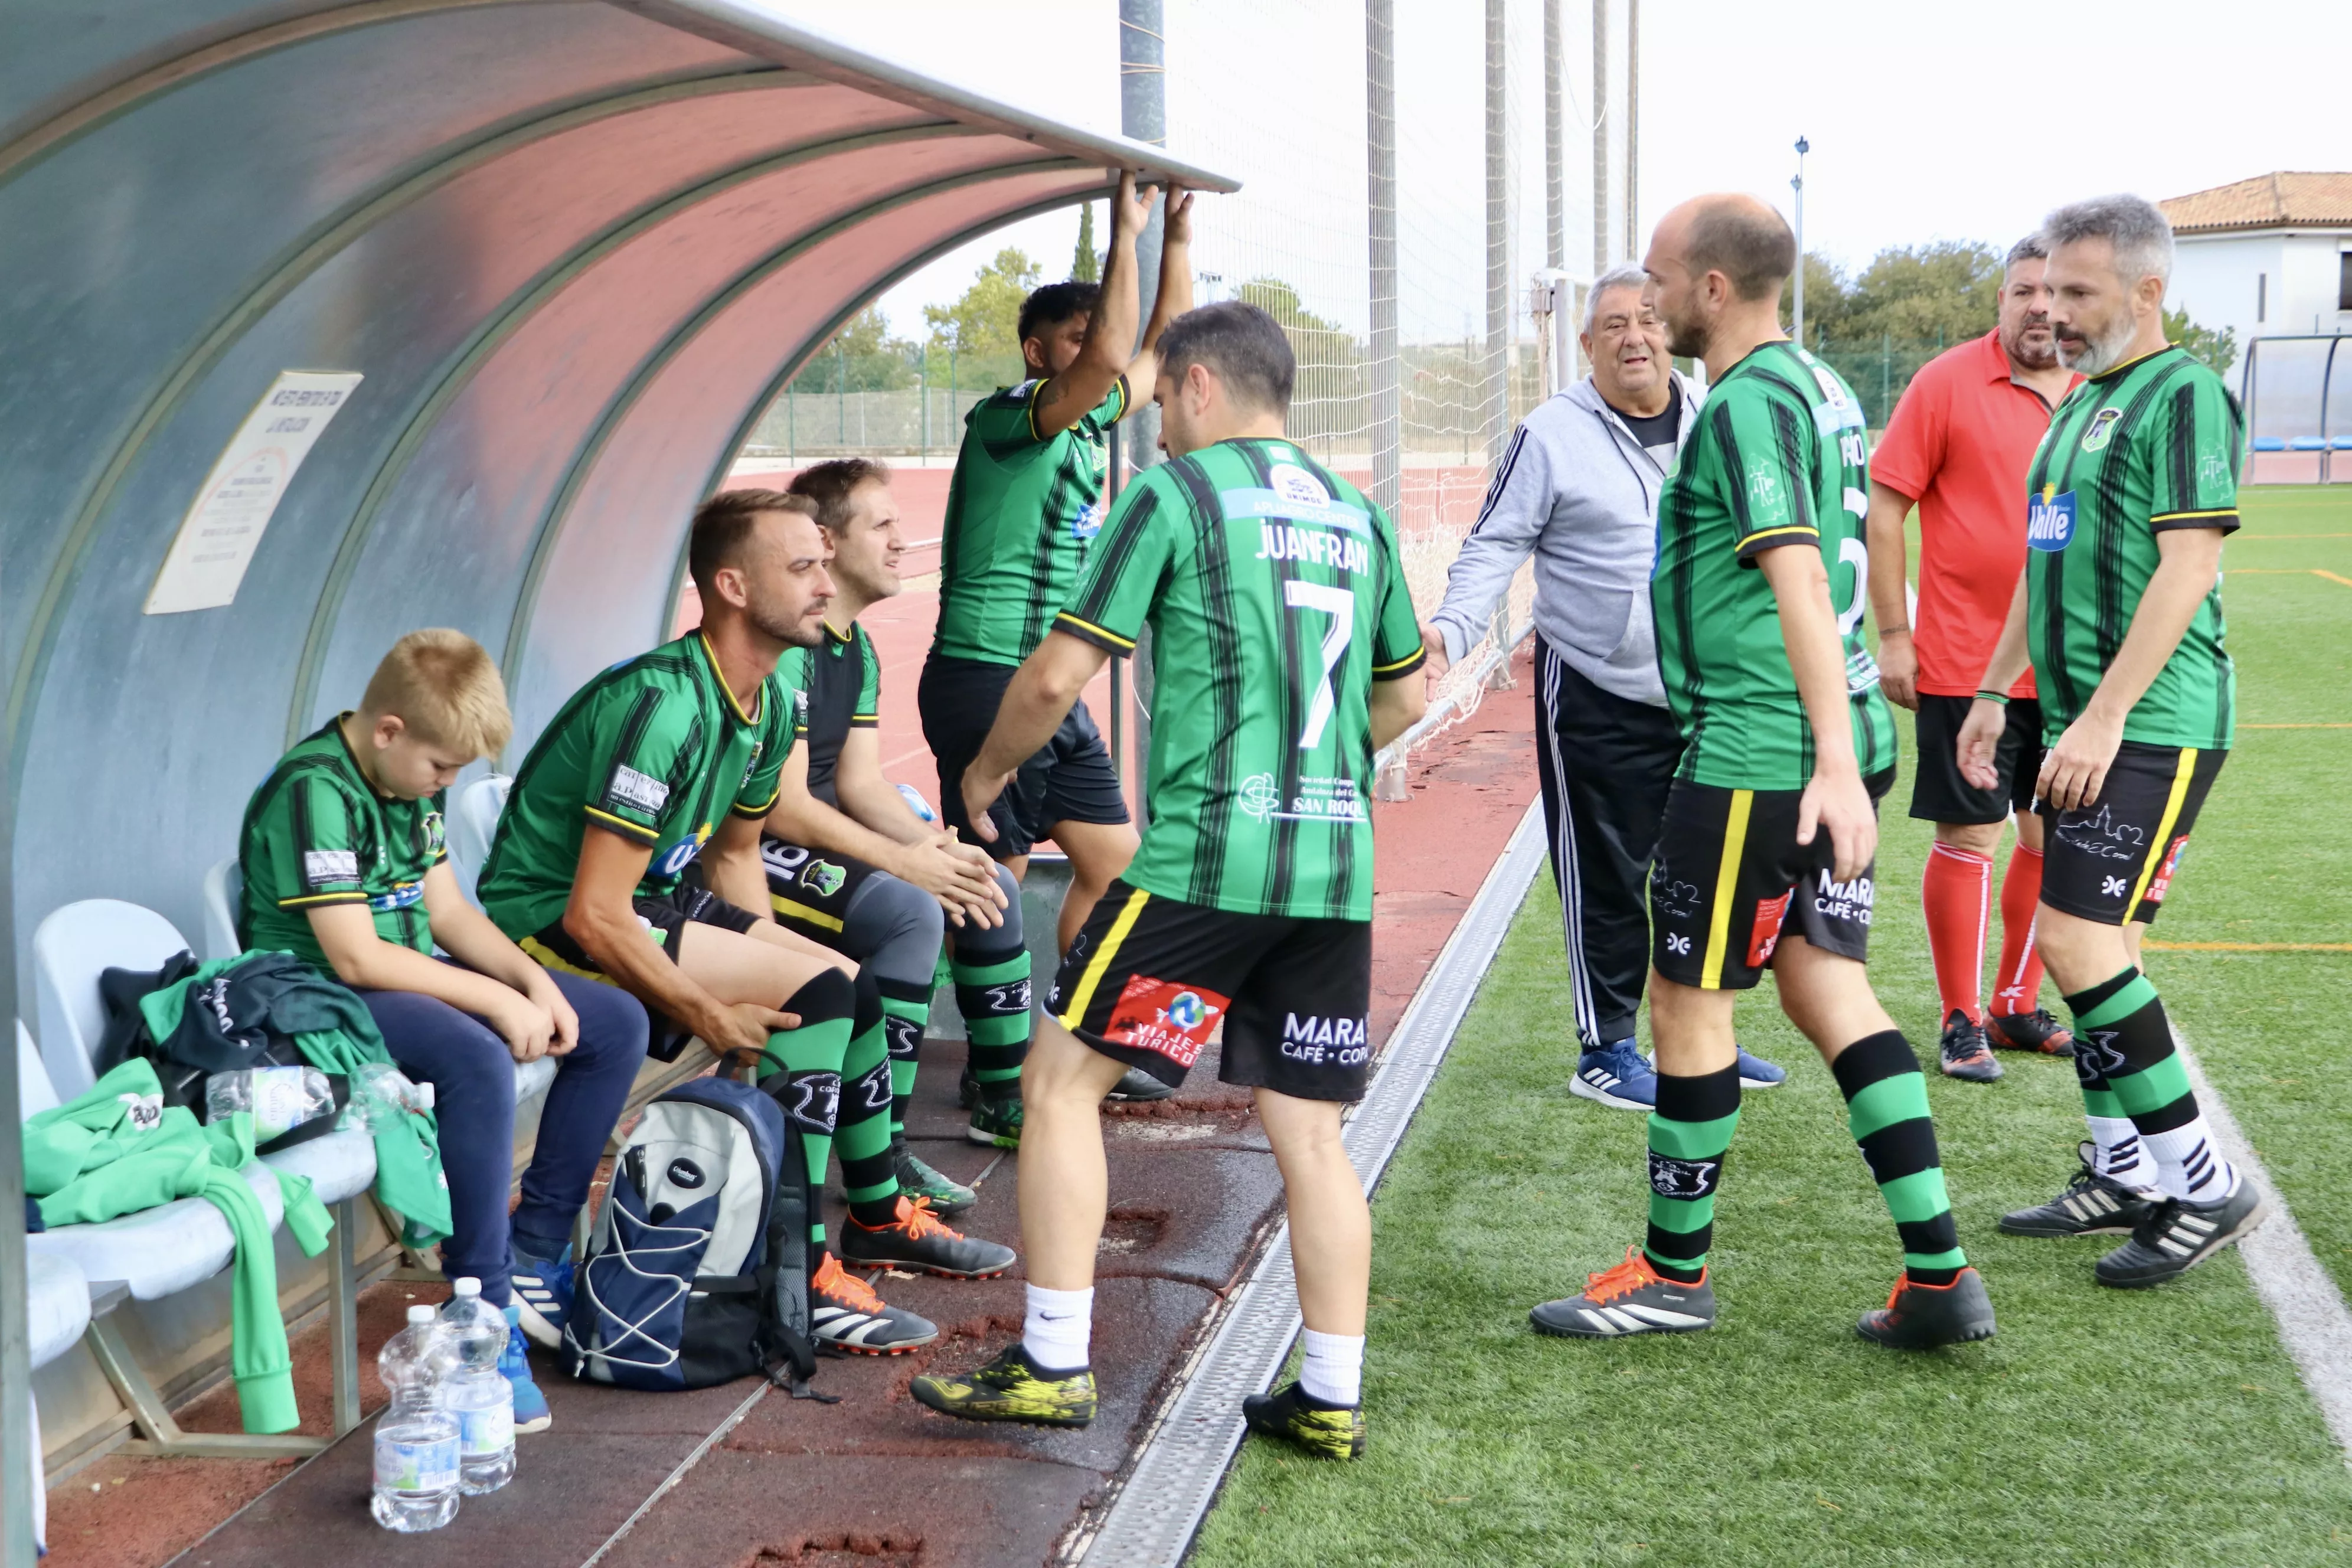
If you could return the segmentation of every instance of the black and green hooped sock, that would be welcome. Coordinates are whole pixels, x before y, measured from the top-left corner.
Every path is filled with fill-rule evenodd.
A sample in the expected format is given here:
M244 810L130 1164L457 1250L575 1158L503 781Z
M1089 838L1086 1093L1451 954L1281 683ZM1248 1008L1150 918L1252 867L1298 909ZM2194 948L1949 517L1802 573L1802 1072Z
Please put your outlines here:
M1648 1170L1652 1192L1645 1253L1652 1267L1664 1278L1692 1284L1702 1279L1710 1246L1715 1197L1725 1155L1738 1123L1741 1093L1737 1064L1696 1078L1658 1074L1655 1107L1648 1121Z
M933 985L913 984L876 975L875 982L878 991L887 1049L893 1101L889 1120L889 1131L893 1139L903 1138L907 1111L916 1084L920 1047L928 1027Z
M1016 1092L1018 1080L1032 1035L1031 959L1024 946L1008 952L973 952L971 934L959 934L958 951L950 963L958 1004L965 1020L970 1044L970 1065L983 1091L994 1095Z
M2215 1203L2236 1191L2239 1174L2215 1147L2173 1041L2166 1012L2154 987L2138 969L2131 967L2096 986L2064 997L2074 1020L2077 1068L2084 1080L2086 1114L2121 1114L2129 1120L2155 1169L2154 1183L2166 1196L2202 1204ZM2108 1094L2095 1099L2094 1077L2103 1078Z
M836 1125L842 1086L842 1071L851 1039L856 1003L856 988L849 977L829 965L788 998L780 1010L798 1016L801 1026L772 1035L761 1076L761 1087L775 1094L787 1117L800 1126L812 1194L822 1190ZM825 1237L821 1204L812 1204L810 1238L813 1253L821 1248ZM781 1073L786 1079L780 1093L773 1080Z
M876 1227L893 1221L899 1194L891 1156L892 1064L888 1053L884 1003L875 977L862 973L856 983L852 1034L844 1058L842 1095L835 1134L851 1215L860 1224Z
M1853 1042L1832 1062L1832 1074L1847 1101L1850 1130L1869 1165L1900 1237L1906 1275L1915 1282L1930 1286L1949 1284L1968 1263L1958 1240L1923 1078L1915 1052L1898 1030L1888 1030Z

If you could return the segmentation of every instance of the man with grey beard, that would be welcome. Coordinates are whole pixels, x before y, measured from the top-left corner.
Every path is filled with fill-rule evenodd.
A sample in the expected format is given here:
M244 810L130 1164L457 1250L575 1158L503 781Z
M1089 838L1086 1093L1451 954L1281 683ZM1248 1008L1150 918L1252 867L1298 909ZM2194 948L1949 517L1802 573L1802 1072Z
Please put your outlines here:
M2214 1147L2158 994L2138 966L2142 934L2167 900L2200 807L2232 742L2235 679L2223 639L2219 570L2222 536L2237 528L2236 468L2243 446L2243 416L2218 374L2167 340L2161 312L2174 247L2167 219L2145 199L2119 195L2062 206L2045 221L2052 324L2062 361L2089 378L2058 407L2027 475L2027 567L1958 742L1959 771L1981 789L1994 786L2009 689L2031 659L2038 682L2046 755L2033 790L2047 832L2037 923L2042 952L2074 1018L2074 1058L2093 1138L2075 1178L2050 1203L2003 1216L2003 1231L2038 1237L2130 1233L2094 1270L2099 1284L2139 1289L2168 1281L2256 1227L2265 1212L2262 1192Z
M1990 1046L2068 1054L2072 1037L2039 1003L2042 970L2032 935L2042 858L2041 822L2028 808L2041 758L2040 712L2031 669L2008 691L2007 728L1997 753L1998 786L1980 791L1959 775L1954 743L2004 617L2027 548L2016 496L2055 405L2080 378L2059 363L2050 323L2045 246L2032 235L2009 251L1995 329L1928 362L1908 384L1871 458L1867 529L1868 565L1883 691L1893 704L1916 710L1918 747L1910 816L1936 825L1921 891L1939 1000L1941 1070L1948 1077L1990 1082L2002 1075ZM1999 898L2004 933L1990 1015L1984 1009L1982 979L1994 869L2004 822L2014 813L2019 833ZM1920 552L1916 631L1906 587L1905 519L1916 503L1919 516Z

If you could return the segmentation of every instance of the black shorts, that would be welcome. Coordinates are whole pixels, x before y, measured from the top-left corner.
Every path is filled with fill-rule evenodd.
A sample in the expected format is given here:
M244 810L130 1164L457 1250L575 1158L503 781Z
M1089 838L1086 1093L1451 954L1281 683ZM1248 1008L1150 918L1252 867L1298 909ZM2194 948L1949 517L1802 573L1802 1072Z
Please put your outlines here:
M1014 668L934 654L927 662L918 687L919 710L924 735L938 762L941 821L958 829L965 842L981 843L998 860L1024 856L1060 821L1121 826L1130 820L1118 773L1082 700L1076 704L1048 743L1023 764L989 814L999 837L990 844L974 834L962 805L961 777L986 741Z
M1658 973L1674 983L1702 989L1743 990L1756 986L1783 933L1797 935L1824 951L1865 963L1874 897L1874 864L1848 884L1833 880L1834 853L1829 833L1819 828L1809 847L1795 842L1802 790L1738 791L1676 779L1669 791L1651 871L1652 962ZM1894 782L1891 768L1864 781L1874 806Z
M1371 942L1368 921L1234 913L1153 895L1117 879L1095 908L1060 964L1046 1009L1091 1048L1172 1086L1180 1086L1219 1023L1223 1024L1220 1080L1238 1086L1261 1087L1300 1099L1350 1102L1362 1099L1370 1072L1368 1023Z
M770 894L771 912L779 924L821 944L838 950L849 906L859 888L877 871L866 862L831 851L814 850L773 837L762 837L761 853Z
M683 881L664 897L634 899L634 910L662 951L676 963L686 927L706 923L740 933L748 932L759 918L691 881ZM564 929L560 919L536 933L524 937L518 946L544 967L606 984L617 985ZM648 1055L657 1060L674 1061L692 1033L648 1004L652 1041Z
M1975 698L1920 693L1916 719L1916 759L1910 817L1941 824L1986 825L2000 823L2015 812L2030 809L2043 754L2041 706L2036 699L2012 699L2006 707L2006 724L1994 758L2000 782L1994 790L1981 790L1968 782L1958 767L1957 740Z
M2055 910L2102 924L2151 923L2164 902L2204 800L2228 755L2226 751L2163 747L2124 741L2103 783L2098 800L2087 809L2059 812L2044 802L2038 806L2046 826L2040 900Z

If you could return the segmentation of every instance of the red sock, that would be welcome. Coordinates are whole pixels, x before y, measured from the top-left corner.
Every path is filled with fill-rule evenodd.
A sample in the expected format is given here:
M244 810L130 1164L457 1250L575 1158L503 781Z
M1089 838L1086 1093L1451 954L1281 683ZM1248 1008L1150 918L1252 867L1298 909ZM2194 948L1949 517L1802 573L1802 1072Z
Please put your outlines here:
M1979 987L1990 904L1992 864L1990 858L1938 843L1931 847L1923 879L1922 894L1932 958L1940 996L1939 1016L1947 1018L1957 1010L1974 1023L1982 1024Z
M2013 847L2001 889L2000 902L2004 938L1991 1009L1994 1014L2030 1013L2037 1007L2044 971L2034 932L2043 859L2042 854L2018 845Z

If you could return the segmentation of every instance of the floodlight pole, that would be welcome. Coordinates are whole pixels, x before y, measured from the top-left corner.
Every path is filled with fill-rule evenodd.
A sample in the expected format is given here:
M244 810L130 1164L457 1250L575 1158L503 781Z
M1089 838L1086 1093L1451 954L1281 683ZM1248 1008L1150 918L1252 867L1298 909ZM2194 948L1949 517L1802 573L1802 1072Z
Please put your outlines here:
M1593 278L1599 278L1610 264L1608 135L1609 95L1607 0L1592 0L1593 120L1591 128Z
M1370 432L1373 501L1395 520L1401 502L1402 472L1401 363L1399 339L1396 140L1392 0L1365 0L1367 101Z
M1793 337L1801 348L1805 340L1805 310L1804 306L1805 257L1803 218L1803 160L1810 148L1808 138L1801 134L1794 144L1798 158L1797 173L1790 182L1794 194L1794 232L1796 254L1793 309Z
M1485 10L1486 76L1485 83L1486 265L1485 413L1484 428L1488 463L1499 463L1508 435L1508 355L1512 334L1512 303L1509 271L1507 126L1507 9L1506 0L1486 0Z
M1162 0L1119 0L1119 62L1123 135L1156 145L1165 145L1165 45ZM1148 825L1150 807L1145 795L1151 732L1150 710L1154 689L1150 633L1145 626L1129 660L1134 703L1130 742L1135 765L1138 830ZM1136 246L1140 321L1149 321L1156 299L1164 227L1164 195ZM1136 469L1157 460L1158 409L1146 405L1127 421L1123 437L1109 448L1115 464L1122 453ZM1111 703L1121 703L1114 661Z

